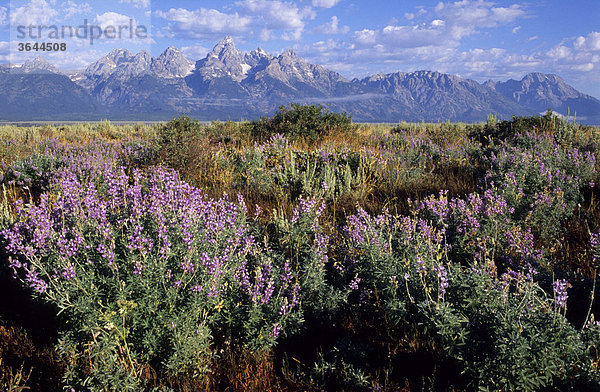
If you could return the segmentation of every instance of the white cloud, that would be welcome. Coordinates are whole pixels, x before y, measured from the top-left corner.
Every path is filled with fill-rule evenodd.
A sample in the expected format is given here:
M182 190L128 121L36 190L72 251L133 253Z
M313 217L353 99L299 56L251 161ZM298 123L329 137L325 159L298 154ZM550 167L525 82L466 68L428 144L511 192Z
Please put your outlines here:
M168 11L155 11L153 15L171 22L162 32L163 36L193 39L212 39L221 38L225 35L231 35L238 38L245 39L252 37L262 40L268 40L279 38L290 40L298 40L302 37L307 21L315 18L316 14L311 7L299 7L298 3L292 2L261 0L242 0L234 3L231 9L226 12L222 12L218 10L201 8L193 10L189 10L184 8L172 9Z
M375 43L377 39L378 32L368 29L364 29L360 31L355 31L354 34L355 41L359 43L360 44L366 45L370 45Z
M185 46L181 48L181 51L185 57L193 61L201 59L207 56L205 55L210 52L210 49L198 44L191 46Z
M223 13L217 10L201 8L193 11L181 8L177 9L171 8L168 12L156 11L155 15L171 22L166 31L167 35L172 36L178 35L184 38L199 39L208 38L212 38L216 35L246 33L250 31L252 19L247 16L242 16L237 13L229 14Z
M558 44L551 48L526 54L509 53L504 49L474 49L456 54L445 61L447 71L454 73L460 73L464 76L482 81L492 78L499 80L510 78L520 79L525 73L537 71L545 73L557 73L566 80L583 85L591 83L600 83L600 75L597 71L600 67L600 54L587 50L586 46L579 46L583 43L578 39L570 39Z
M574 43L575 48L579 50L588 51L600 51L600 32L591 32L585 37L581 36L576 39Z
M261 29L258 36L261 41L268 41L276 38L273 31L266 28L262 28L264 29Z
M62 4L62 9L63 17L66 19L75 15L82 14L86 14L92 12L92 7L87 3L77 3L74 1L69 0Z
M243 14L252 17L254 27L260 27L272 30L278 30L283 31L282 38L290 40L299 40L304 30L306 19L313 19L317 15L310 7L298 8L297 4L290 2L259 0L245 0L234 3L241 8Z
M456 54L456 63L463 69L453 69L454 72L459 72L469 74L471 75L477 73L485 73L493 69L495 65L506 55L506 50L499 48L486 49L476 48ZM451 68L450 64L446 65L446 69Z
M328 8L332 8L333 7L341 1L342 0L312 0L312 5L316 7Z
M333 34L346 33L350 30L349 26L345 26L339 27L339 20L337 16L332 16L331 21L319 26L313 30L317 33L328 34Z
M410 48L430 46L437 46L444 43L444 30L443 28L444 24L437 21L439 23L432 24L431 27L403 26L386 26L379 35L381 43L391 46L406 48Z
M416 48L422 48L421 53L429 53L435 48L446 51L457 48L465 37L475 34L480 28L492 28L514 22L518 18L524 17L525 13L521 6L516 4L505 7L496 7L493 3L482 0L464 0L451 3L440 2L433 9L433 13L429 13L423 7L416 13L408 13L404 16L410 20L427 15L436 15L428 21L403 25L389 25L379 30L371 30L367 29L354 32L353 37L355 43L362 48L376 50L375 45L379 45L388 52L404 55L403 49Z
M130 26L131 21L133 21L133 27L137 26L137 22L132 18L126 15L113 12L107 12L100 15L96 15L95 19L95 23L100 26L104 30L110 26L118 28L120 26Z
M139 8L150 8L150 0L119 0L120 3L132 4L134 7Z
M3 7L0 7L0 26L3 26L7 24L7 8Z
M107 12L96 16L93 24L100 27L105 33L101 38L123 40L132 43L147 45L155 44L155 40L151 37L147 26L139 23L136 19L127 15L121 14L114 12ZM105 31L110 27L112 27L111 32L109 33Z
M368 47L377 44L381 45L391 53L398 52L399 49L404 48L431 47L454 47L458 46L458 41L452 39L448 36L444 21L438 20L434 20L429 25L397 26L387 26L380 30L374 30L366 29L354 32L353 37L356 44L363 47Z
M332 52L344 49L344 43L339 41L336 41L332 39L329 39L325 41L319 41L312 44L312 48L318 52L327 54Z
M417 17L427 14L427 12L422 6L417 8L419 8L419 10L415 13L413 12L409 13L405 13L405 15L404 15L407 20L412 20L416 18Z
M448 32L455 39L459 40L465 37L476 33L478 28L491 28L510 23L519 18L527 16L521 5L515 4L508 7L494 7L494 3L489 2L482 0L464 0L452 3L446 3L440 2L434 9L437 14L447 21L449 27Z
M565 38L552 47L545 46L528 53L520 53L508 46L504 48L482 48L464 49L462 45L466 38L484 29L501 29L507 33L522 33L521 26L514 22L529 16L520 5L510 4L500 7L491 2L480 0L463 0L450 3L441 3L420 15L409 13L405 15L404 24L396 22L381 28L367 28L353 32L348 41L324 40L305 48L305 56L313 62L330 66L332 70L343 72L349 77L380 72L410 71L427 69L456 74L482 82L489 79L504 80L510 78L519 79L529 72L556 73L574 85L600 84L600 31L592 31L579 37ZM539 40L538 36L525 37L528 41ZM328 26L334 25L333 20Z
M576 70L584 72L589 72L595 69L595 64L590 62L591 63L588 63L577 65L573 68Z
M567 47L562 45L559 45L554 47L547 52L548 57L554 59L564 59L571 58L572 56L572 51L571 49Z
M520 5L514 4L507 7L493 7L494 3L483 0L476 0L474 1L466 0L450 3L445 3L441 2L434 8L437 14L445 17L450 20L455 24L467 24L476 27L495 27L501 24L509 23L520 17L525 16L525 12Z
M12 24L16 26L19 25L27 26L32 25L48 25L53 18L58 15L58 11L53 8L46 0L32 0L31 2L21 7L11 9L10 16L11 25Z

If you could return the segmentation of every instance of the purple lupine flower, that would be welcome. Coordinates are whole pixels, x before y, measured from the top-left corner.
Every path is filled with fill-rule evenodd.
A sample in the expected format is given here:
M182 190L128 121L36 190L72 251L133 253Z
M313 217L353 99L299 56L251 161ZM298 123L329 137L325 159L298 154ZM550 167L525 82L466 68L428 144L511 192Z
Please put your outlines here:
M284 305L282 305L280 309L279 314L283 316L287 315L293 308L299 304L300 300L299 292L300 288L299 284L292 285L292 290L290 291L289 296L284 298Z
M357 276L355 276L355 277L349 284L349 288L354 291L358 290L359 286L360 281L361 283L361 278Z
M313 247L315 250L315 252L321 263L321 265L325 265L327 263L328 259L329 240L329 236L328 236L318 229L315 234Z
M191 261L187 260L183 262L182 261L181 266L182 270L186 273L192 273L194 272L196 267L195 266Z
M592 249L592 257L594 261L598 261L600 257L600 231L596 232L598 233L591 233L590 241L590 245Z
M274 283L273 278L271 273L272 267L270 260L267 260L263 265L256 268L255 273L255 282L251 292L252 297L252 301L256 304L267 304L272 296L274 289Z
M63 278L64 278L67 280L74 279L76 275L75 272L74 268L72 264L69 264L62 272L61 274Z
M133 271L134 275L141 275L144 269L144 265L140 263L136 263Z
M447 275L448 275L447 271L444 267L444 266L439 265L441 266L434 267L434 271L437 272L438 278L438 298L441 300L446 292L446 290L449 286L448 278Z
M286 261L283 266L282 271L281 278L280 278L283 283L284 288L291 284L292 278L290 263Z
M217 288L213 287L211 287L207 294L207 296L213 298L217 298L219 296L220 292Z
M417 259L414 265L415 267L415 272L419 274L422 274L427 272L427 266L425 265L425 261L422 260L420 256L417 256Z
M278 323L274 323L273 326L273 327L269 334L270 337L275 340L277 339L281 331L281 327Z
M260 215L262 211L261 207L257 204L255 206L256 210L255 215L255 219L259 219L258 218Z
M567 289L571 287L570 283L565 279L560 279L553 282L553 287L555 298L556 305L562 308L566 308L568 296Z
M32 289L40 294L45 292L48 288L48 284L43 280L39 277L37 272L33 270L29 270L26 275L26 280L29 284Z

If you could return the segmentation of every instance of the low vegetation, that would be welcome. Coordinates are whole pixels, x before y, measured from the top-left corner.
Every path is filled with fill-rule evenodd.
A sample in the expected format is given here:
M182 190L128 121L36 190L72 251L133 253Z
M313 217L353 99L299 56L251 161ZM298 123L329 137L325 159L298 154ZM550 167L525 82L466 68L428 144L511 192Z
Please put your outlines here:
M245 123L217 122L205 125L183 116L161 125L115 126L108 123L67 127L0 128L2 280L4 295L16 300L0 304L0 385L3 390L150 391L247 390L458 391L594 391L600 388L600 331L597 281L600 273L599 129L571 123L551 115L472 124L352 124L349 115L331 113L320 106L290 105L271 117Z

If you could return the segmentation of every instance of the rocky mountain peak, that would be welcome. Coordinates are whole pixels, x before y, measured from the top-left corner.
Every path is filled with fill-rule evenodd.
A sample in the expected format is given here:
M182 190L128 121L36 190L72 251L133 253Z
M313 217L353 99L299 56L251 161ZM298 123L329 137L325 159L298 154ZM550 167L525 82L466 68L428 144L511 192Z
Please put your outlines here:
M498 82L493 84L493 88L498 92L511 99L519 103L537 109L540 113L551 107L561 111L575 110L581 106L576 100L587 99L582 94L566 83L563 79L556 75L534 72L526 75L519 81L512 79L505 82ZM570 106L563 108L563 104L569 100Z
M168 46L159 57L174 57L182 55L180 50L177 48L172 46Z
M99 60L100 61L106 60L112 62L116 65L121 64L119 63L126 62L131 61L131 60L134 56L129 50L125 49L115 49L107 54L107 55Z
M255 49L249 53L251 54L251 55L259 57L271 57L265 50L259 47L259 48Z
M221 61L225 62L229 61L229 62L237 60L242 57L242 52L236 49L232 36L227 36L216 44L213 49L208 56L210 58L215 58Z
M134 62L142 66L150 66L152 62L153 58L147 51L143 50L142 50L136 54L133 59L133 63Z
M40 56L38 56L33 60L28 60L24 63L20 69L22 72L29 73L39 72L54 73L61 73L58 69L49 63Z
M167 78L178 78L187 76L192 72L195 66L193 62L184 57L180 50L174 47L169 47L157 58L157 62L161 64L165 71L165 75L160 75Z
M214 79L224 77L228 77L238 82L246 78L248 72L253 66L245 62L245 56L241 51L237 50L231 36L227 36L215 45L212 51L207 55L205 59L201 60L196 63L196 72L200 74L203 79Z
M285 51L278 57L285 59L296 60L300 59L297 55L294 49L289 49Z
M245 54L244 58L246 63L253 67L255 67L260 64L266 65L266 63L272 61L273 57L261 48L257 48L257 49Z

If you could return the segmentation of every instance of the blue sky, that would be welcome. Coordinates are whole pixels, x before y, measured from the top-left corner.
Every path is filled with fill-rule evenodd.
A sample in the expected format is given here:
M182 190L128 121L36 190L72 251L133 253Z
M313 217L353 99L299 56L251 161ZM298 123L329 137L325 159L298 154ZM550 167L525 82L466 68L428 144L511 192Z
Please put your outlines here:
M103 29L133 23L134 27L148 28L147 36L123 36L112 39L101 37L91 44L89 39L65 37L54 41L67 43L67 51L43 54L47 60L63 69L80 69L115 48L127 48L133 51L146 50L157 56L168 46L177 46L192 60L202 59L223 36L232 35L239 49L248 51L260 47L275 54L291 48L307 60L339 72L347 78L360 77L379 72L433 70L455 74L480 81L518 79L532 71L557 74L581 91L600 98L600 0L532 0L527 2L472 0L452 1L396 0L392 1L314 0L289 1L269 0L202 1L116 0L94 1L52 0L0 0L0 62L21 63L26 57L40 54L19 52L16 45L20 42L35 42L28 36L21 38L17 26L80 26L87 20L89 26L99 26Z

